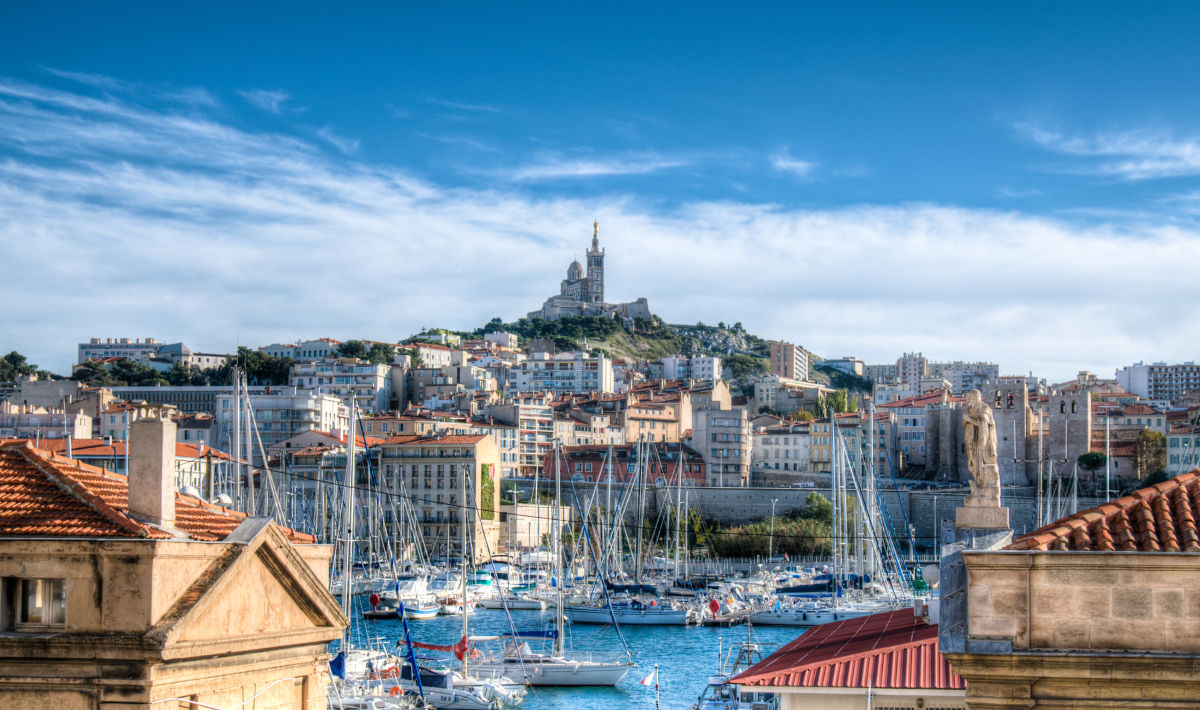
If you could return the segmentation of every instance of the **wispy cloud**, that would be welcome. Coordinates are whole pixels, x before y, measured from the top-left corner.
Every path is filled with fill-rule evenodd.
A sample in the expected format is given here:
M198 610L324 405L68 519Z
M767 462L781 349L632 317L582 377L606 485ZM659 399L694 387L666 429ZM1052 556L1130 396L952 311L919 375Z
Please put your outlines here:
M1047 219L1022 213L921 204L806 210L745 201L697 202L664 208L607 185L598 196L568 198L522 189L532 181L562 176L639 174L686 162L653 155L542 161L531 165L525 183L500 175L486 188L447 187L395 168L328 154L321 138L242 131L218 120L111 97L103 99L0 79L0 235L8 276L0 285L0 300L24 304L4 320L0 351L21 350L42 366L66 371L79 338L134 333L181 341L205 351L232 350L237 341L265 343L313 336L398 338L428 324L472 328L495 316L517 318L555 291L565 265L587 244L596 217L608 252L606 292L615 300L644 297L669 322L737 320L764 337L794 340L820 353L885 361L914 348L941 359L996 359L1005 372L1029 372L1064 379L1083 368L1104 372L1133 360L1194 358L1194 331L1169 304L1194 300L1193 265L1200 262L1200 232L1184 223ZM402 297L405 308L386 312L361 307L364 292ZM137 274L97 299L96 277L110 274ZM163 298L184 284L190 298ZM1096 289L1096 283L1121 283L1120 289ZM778 288L800 278L805 288ZM1081 355L1079 341L1098 345Z
M124 90L133 87L135 83L122 80L108 76L90 73L72 71L42 66L41 70L58 77L103 90L113 91Z
M425 97L424 102L434 105L457 110L478 113L491 113L495 114L504 113L505 109L495 105L460 102L431 97Z
M1016 127L1020 135L1043 148L1065 155L1084 159L1061 168L1062 172L1103 176L1133 181L1172 177L1200 175L1200 140L1179 138L1158 130L1134 130L1102 132L1091 136L1071 136L1035 123L1019 123Z
M357 139L340 136L333 131L329 126L324 126L317 131L318 137L332 145L344 154L349 155L356 153L360 147L360 141Z
M651 155L634 155L628 156L572 158L559 156L548 157L540 161L521 166L503 173L517 181L536 181L630 175L641 175L678 167L688 164L687 160Z
M774 170L803 178L810 178L816 167L816 164L810 161L801 160L793 157L787 147L777 152L771 156L771 164Z
M281 90L251 89L253 90L240 90L238 93L249 102L260 109L268 112L277 114L282 112L286 103L290 100L291 96L289 92Z

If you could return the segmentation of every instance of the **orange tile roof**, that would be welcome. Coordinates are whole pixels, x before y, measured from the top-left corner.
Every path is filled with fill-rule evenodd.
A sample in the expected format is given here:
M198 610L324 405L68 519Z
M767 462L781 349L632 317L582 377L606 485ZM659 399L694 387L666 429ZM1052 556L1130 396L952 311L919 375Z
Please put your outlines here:
M1200 468L1150 487L1138 490L1129 495L1062 519L1018 538L1005 549L1012 550L1069 551L1200 552L1200 532L1195 521L1200 517Z
M110 443L103 439L71 439L71 456L78 458L118 458L125 456L125 441L115 439ZM176 442L176 456L180 458L197 459L210 454L217 459L232 459L231 454L209 446ZM41 439L37 447L56 454L66 455L68 439Z
M478 443L484 439L489 438L485 435L447 434L439 438L423 435L405 435L395 436L384 440L381 444L388 445L450 444L465 445Z
M952 670L948 661L938 650L938 627L915 615L912 609L899 610L844 620L814 627L764 660L731 679L733 683L746 686L830 688L936 689L962 690L966 687L964 679Z
M0 536L101 537L171 539L173 534L136 520L128 515L128 478L33 447L31 442L0 442ZM176 493L176 527L191 539L199 541L219 541L225 538L246 518L245 514L208 503L192 496ZM316 538L284 528L284 532L294 543L313 543Z

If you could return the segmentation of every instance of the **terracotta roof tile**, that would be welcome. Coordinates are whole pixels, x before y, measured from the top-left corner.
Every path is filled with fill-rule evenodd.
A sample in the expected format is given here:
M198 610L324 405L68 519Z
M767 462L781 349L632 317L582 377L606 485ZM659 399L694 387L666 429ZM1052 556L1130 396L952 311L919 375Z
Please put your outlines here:
M103 537L170 539L173 534L136 520L128 515L128 481L126 477L33 447L29 442L7 442L0 444L0 536ZM195 541L221 541L246 518L244 514L211 504L187 495L176 493L176 527ZM310 543L316 541L314 537L283 528L293 542Z
M966 689L965 680L951 669L948 660L938 651L938 627L915 615L912 609L900 610L844 620L814 627L764 660L731 679L733 683L749 686L836 688L951 689Z
M1077 551L1200 552L1200 533L1196 521L1200 507L1200 468L1150 487L1138 490L1129 495L1057 521L1018 538L1006 550Z

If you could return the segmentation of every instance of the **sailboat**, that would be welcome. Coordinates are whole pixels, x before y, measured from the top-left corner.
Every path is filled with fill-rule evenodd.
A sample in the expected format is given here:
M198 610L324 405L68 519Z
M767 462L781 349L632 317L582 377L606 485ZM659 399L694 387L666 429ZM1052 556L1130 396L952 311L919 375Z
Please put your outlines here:
M564 649L565 616L563 599L564 573L561 534L562 530L561 509L561 476L556 476L555 488L554 527L551 534L556 570L555 596L556 600L555 629L551 632L518 632L507 635L503 656L475 663L479 672L495 672L521 681L532 686L614 686L622 680L633 666L626 649L626 659L597 660L591 657L568 656ZM528 643L529 639L552 640L552 648L549 653L533 651Z

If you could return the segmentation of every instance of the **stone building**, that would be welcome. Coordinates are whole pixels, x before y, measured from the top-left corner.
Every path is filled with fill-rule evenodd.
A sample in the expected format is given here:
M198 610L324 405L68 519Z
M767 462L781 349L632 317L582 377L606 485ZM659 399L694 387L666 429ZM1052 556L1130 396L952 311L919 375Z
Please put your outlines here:
M254 698L253 707L325 710L329 642L339 637L348 622L328 590L328 571L333 549L263 518L252 518L173 491L174 424L146 418L132 424L131 476L120 476L17 442L0 446L0 599L0 707L15 710L74 710L239 707Z
M1022 537L1000 550L968 550L961 553L963 573L951 582L943 570L940 645L955 671L967 680L967 704L971 710L1009 708L1134 708L1195 707L1200 670L1200 535L1195 521L1200 517L1200 469L1060 520Z
M602 316L626 318L651 318L647 300L643 297L627 303L606 303L604 299L604 268L605 250L599 246L597 222L594 226L594 234L590 249L586 252L587 270L575 260L568 268L567 277L560 283L560 293L547 299L541 309L529 313L528 317L555 320L568 316Z

